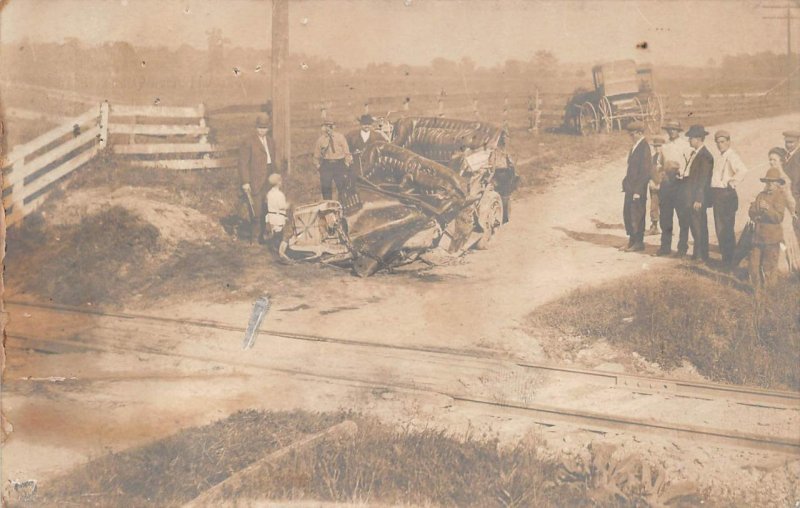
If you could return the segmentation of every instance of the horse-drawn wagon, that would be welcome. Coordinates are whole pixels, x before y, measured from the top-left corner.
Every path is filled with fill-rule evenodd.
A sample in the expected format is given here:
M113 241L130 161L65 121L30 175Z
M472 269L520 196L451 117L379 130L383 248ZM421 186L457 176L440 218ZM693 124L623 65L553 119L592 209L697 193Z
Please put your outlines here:
M652 131L659 130L664 117L664 108L662 98L655 93L652 67L645 65L637 66L633 60L622 60L594 66L592 70L594 90L578 90L570 99L566 107L564 121L566 127L580 134L586 135L597 132L609 132L614 129L622 129L628 123L635 120L643 122Z

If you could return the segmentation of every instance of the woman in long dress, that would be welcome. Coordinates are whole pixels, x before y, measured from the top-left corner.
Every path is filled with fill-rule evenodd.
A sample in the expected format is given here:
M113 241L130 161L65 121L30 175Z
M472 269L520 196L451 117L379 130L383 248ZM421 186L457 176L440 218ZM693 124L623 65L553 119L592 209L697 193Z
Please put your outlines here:
M778 169L786 183L782 188L785 194L787 208L789 212L785 216L782 226L784 239L782 249L785 254L786 264L781 262L780 268L791 273L800 273L800 245L793 226L793 220L795 220L796 202L792 194L791 189L792 182L784 170L783 166L788 155L787 151L783 148L779 147L775 147L769 151L769 166Z

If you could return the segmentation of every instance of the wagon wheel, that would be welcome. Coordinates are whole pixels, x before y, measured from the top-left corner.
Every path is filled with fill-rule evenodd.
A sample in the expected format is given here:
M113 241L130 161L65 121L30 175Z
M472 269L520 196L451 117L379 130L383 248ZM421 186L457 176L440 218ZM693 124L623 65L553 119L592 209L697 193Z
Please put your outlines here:
M652 95L648 97L647 106L647 117L648 126L651 131L656 132L660 131L663 122L664 114L663 102L660 96L656 95Z
M584 136L595 133L599 130L599 125L597 112L593 104L586 102L581 105L579 114L578 129L579 133Z
M603 132L609 133L613 128L613 123L614 119L611 104L607 97L603 96L599 102L599 108L600 112L599 117L599 129Z
M647 118L647 110L638 97L634 97L633 101L638 109L638 112L634 113L632 120L643 122L645 122ZM622 128L621 124L619 128Z

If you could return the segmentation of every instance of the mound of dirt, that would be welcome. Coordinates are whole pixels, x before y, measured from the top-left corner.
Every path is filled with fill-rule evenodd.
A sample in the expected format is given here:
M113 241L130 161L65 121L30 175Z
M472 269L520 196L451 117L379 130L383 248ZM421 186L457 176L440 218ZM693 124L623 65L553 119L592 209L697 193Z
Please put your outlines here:
M10 232L6 262L9 283L24 291L46 296L52 301L73 304L79 304L117 299L125 294L133 279L141 276L144 266L164 251L158 228L122 207L114 206L84 217L79 224L65 224L47 227L42 220L27 224L24 229Z
M58 200L52 210L43 213L52 225L75 225L104 209L115 207L121 208L149 223L157 230L162 241L169 246L174 246L181 242L202 242L221 237L225 234L220 224L213 219L192 208L175 203L168 191L159 189L126 186L112 190L106 187L100 187L75 190L64 194L63 199Z

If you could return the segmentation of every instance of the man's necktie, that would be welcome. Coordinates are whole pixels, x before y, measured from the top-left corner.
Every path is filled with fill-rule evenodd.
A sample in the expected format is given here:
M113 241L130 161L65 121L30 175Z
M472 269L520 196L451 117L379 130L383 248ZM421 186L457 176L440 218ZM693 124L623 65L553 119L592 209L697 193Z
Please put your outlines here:
M335 154L335 150L334 141L331 133L328 135L329 141L330 152L333 154Z

